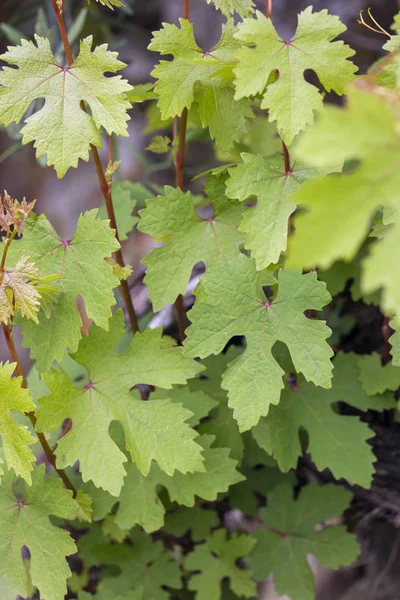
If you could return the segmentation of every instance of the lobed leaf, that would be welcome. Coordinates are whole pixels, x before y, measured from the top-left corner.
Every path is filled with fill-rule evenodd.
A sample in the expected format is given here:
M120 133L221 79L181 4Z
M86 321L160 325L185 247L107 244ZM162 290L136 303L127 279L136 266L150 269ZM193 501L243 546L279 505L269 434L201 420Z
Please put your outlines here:
M341 41L332 41L346 30L337 16L329 15L327 11L313 12L311 6L299 14L297 31L289 41L281 39L270 20L257 10L255 18L245 19L234 36L244 45L235 54L239 64L234 67L236 92L236 100L261 94L262 98L261 108L269 110L270 121L277 121L278 131L286 144L290 145L297 134L314 120L314 113L322 109L323 97L316 87L304 80L304 72L308 69L313 69L326 91L334 90L337 94L342 94L346 85L352 79L357 68L348 60L355 52Z
M66 418L71 419L73 427L59 442L55 452L59 469L74 465L79 460L83 481L92 480L97 487L101 487L117 497L120 493L126 471L123 466L127 459L110 436L109 428L112 421L119 421L124 429L126 446L133 460L144 475L148 475L153 459L170 476L178 469L183 473L204 470L201 447L193 441L197 434L186 422L193 414L169 399L153 400L146 402L138 400L130 394L131 387L141 383L169 388L175 383L183 383L202 369L200 365L182 356L180 348L172 346L171 341L161 338L161 330L147 330L142 334L136 334L127 351L120 355L114 351L117 343L124 333L123 312L119 311L112 319L109 333L93 325L88 337L83 339L73 357L76 362L86 368L88 375L86 384L83 389L75 385L64 370L52 370L44 376L44 381L52 393L39 399L38 426L40 432L58 428Z
M256 425L261 416L266 416L271 404L278 404L283 386L282 379L283 371L270 352L276 341L283 341L289 349L296 370L303 373L307 380L329 389L332 369L330 358L333 353L326 341L331 332L324 322L309 319L302 314L308 309L320 310L331 300L324 283L318 282L315 272L303 275L297 272L280 271L278 281L278 292L272 301L267 300L262 290L262 284L276 285L270 272L257 272L253 261L241 255L237 260L226 265L216 265L205 274L199 287L196 304L189 314L192 325L188 328L184 348L188 356L203 358L212 354L219 354L231 338L237 335L246 335L247 347L245 352L229 365L223 377L222 387L228 390L229 404L234 410L234 416L238 423L240 431L245 431Z
M117 53L108 51L106 44L97 47L92 51L93 37L89 36L80 42L80 53L72 65L65 67L57 63L48 39L35 35L36 44L23 39L20 46L10 47L0 58L12 67L4 67L0 74L0 123L8 126L13 122L19 123L35 99L45 99L44 106L27 118L21 131L23 144L34 142L38 158L45 154L49 165L54 165L58 177L63 177L70 167L77 167L80 158L88 162L90 145L102 147L100 128L104 128L108 134L127 136L128 109L130 105L124 94L132 88L121 76L105 77L106 72L116 73L126 65L117 59ZM90 107L90 115L81 108L82 101Z
M304 488L298 500L294 502L292 487L285 484L274 489L268 496L268 507L261 510L260 515L265 526L254 534L257 542L248 561L257 581L261 581L274 572L274 582L278 595L286 594L293 600L315 600L315 590L312 572L307 562L307 555L312 554L325 566L332 569L349 564L355 560L359 552L358 544L353 536L347 532L343 526L327 526L318 531L314 527L321 522L340 515L350 503L351 493L344 489L333 485L320 486L311 484Z

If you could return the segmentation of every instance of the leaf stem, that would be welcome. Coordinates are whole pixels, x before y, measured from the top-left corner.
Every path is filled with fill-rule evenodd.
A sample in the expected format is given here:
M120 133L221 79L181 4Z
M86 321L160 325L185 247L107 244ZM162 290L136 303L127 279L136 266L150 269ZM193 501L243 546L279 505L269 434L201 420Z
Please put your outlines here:
M107 181L105 176L98 151L96 147L91 144L91 150L96 169L108 216L110 223L110 227L115 230L116 239L119 240L118 230L115 215L110 186ZM137 333L139 331L139 327L136 313L133 304L128 284L126 280L122 280L119 287L120 292L126 306L133 333ZM114 254L118 265L124 268L125 264L121 248Z
M186 138L188 111L185 107L180 119L179 143L178 148L175 159L176 186L182 190L184 186L184 168L185 160Z
M64 21L62 11L58 6L56 0L51 0L52 5L55 15L59 29L66 56L69 67L73 62L73 57Z
M6 238L4 242L4 247L2 256L0 264L0 277L2 278L3 273L7 256L8 251L11 244L16 235L17 231L15 228L11 234L6 236Z
M284 167L286 175L292 171L290 157L289 151L284 141L282 139L282 145L284 161Z
M184 19L188 20L189 18L189 10L190 0L184 0Z
M272 20L272 0L265 0L266 14L267 17Z
M114 229L116 238L119 242L119 238L112 198L111 188L106 179L97 148L94 145L90 144L92 154L95 165L101 191L104 199L111 228ZM56 17L60 32L65 52L69 66L73 65L73 57L62 13L57 4L56 0L51 0ZM139 329L136 313L134 308L127 281L123 280L120 284L119 289L127 310L133 333L137 333ZM121 249L115 253L116 261L123 269L125 265ZM82 104L83 111L85 109L83 103Z
M66 488L73 492L73 497L76 497L77 493L71 481L66 473L56 467L56 458L44 434L39 432L36 430L37 420L33 411L25 414L29 419L34 429L48 462L52 465L63 482ZM12 329L3 323L2 324L3 331L5 338L12 362L16 364L15 372L17 376L22 378L22 388L27 389L26 381L23 372L15 344Z

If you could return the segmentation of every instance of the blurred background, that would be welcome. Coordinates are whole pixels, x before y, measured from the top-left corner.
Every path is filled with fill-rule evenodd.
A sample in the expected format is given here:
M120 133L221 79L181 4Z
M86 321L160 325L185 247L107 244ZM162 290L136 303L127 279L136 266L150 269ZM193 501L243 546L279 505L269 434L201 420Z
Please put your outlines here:
M102 200L93 164L80 162L78 169L71 169L62 180L58 180L53 169L36 159L32 144L22 147L19 131L20 127L12 126L6 131L0 128L0 190L6 190L15 198L37 199L36 212L45 212L60 236L67 239L73 236L79 214L88 209L101 206ZM65 0L65 18L75 42L73 47L76 54L79 38L94 34L95 44L108 43L111 49L119 52L120 58L128 65L123 75L134 85L153 81L149 75L159 56L147 50L152 31L160 29L162 21L177 23L182 13L182 0L125 0L126 8L112 11L92 0L89 6L85 0ZM318 586L318 600L400 600L400 539L394 519L376 521L372 526L361 518L357 529L365 552L356 566L333 574L315 566ZM342 39L356 51L354 59L362 74L381 55L385 37L369 30L358 22L361 9L367 21L366 9L371 8L372 15L383 28L389 31L399 5L396 0L273 0L273 19L276 27L283 38L289 39L295 30L298 12L310 4L317 10L326 9L339 16L348 28ZM129 137L114 142L114 158L122 161L117 177L121 180L129 180L145 187L138 187L138 209L147 195L155 195L164 184L174 184L173 160L169 155L156 155L146 150L152 138L163 131L155 104L136 104L130 114ZM34 33L49 37L54 51L62 62L62 48L51 5L50 0L0 0L0 49L3 53L8 45L18 43L23 36L31 40ZM191 123L188 134L188 147L185 171L186 185L200 194L203 181L191 182L194 176L228 158L215 154L205 135L196 123ZM190 0L190 11L198 44L206 50L211 48L219 40L223 18L206 0ZM150 241L147 236L135 234L124 243L124 258L136 268L131 284L138 313L143 316L148 308L145 291L141 284L143 270L139 260L150 251ZM263 591L264 600L277 598L268 582ZM0 339L0 362L8 359L7 351ZM107 139L101 154L105 166L108 159ZM25 350L21 354L25 369L29 367L29 356ZM396 453L400 434L397 430L392 444ZM264 0L256 0L260 10L264 10ZM260 140L260 151L264 151L263 140Z

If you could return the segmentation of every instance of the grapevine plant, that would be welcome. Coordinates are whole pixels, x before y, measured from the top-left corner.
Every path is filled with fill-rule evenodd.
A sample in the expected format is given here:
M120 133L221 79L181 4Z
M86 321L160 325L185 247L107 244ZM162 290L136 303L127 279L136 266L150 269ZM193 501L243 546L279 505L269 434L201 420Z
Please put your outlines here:
M44 156L59 178L91 158L99 185L99 208L80 214L72 239L61 239L45 214L35 214L34 199L17 200L5 191L0 198L0 319L10 361L0 364L0 598L133 600L257 598L258 584L272 574L277 592L294 600L314 600L315 588L307 557L311 554L329 569L354 563L361 550L343 515L351 503L353 490L372 486L375 459L370 441L375 435L365 414L396 410L394 393L400 385L400 289L397 258L400 254L398 190L400 186L400 15L396 16L381 59L364 75L356 75L352 49L339 38L346 29L337 16L309 7L298 15L298 26L290 40L281 39L274 26L272 2L266 2L265 11L256 10L252 0L206 0L225 16L220 41L210 50L199 48L186 0L178 24L165 23L153 35L149 49L161 56L148 81L134 89L120 73L125 66L106 44L96 45L91 35L71 45L64 19L65 0L51 0L65 54L56 56L50 39L36 35L6 49L0 74L0 125L19 127L23 144L33 143L38 158ZM143 207L135 212L138 187L119 179L118 162L103 164L98 150L118 136L128 136L129 110L139 103L148 103L166 135L155 137L148 148L171 156L175 166L176 186L150 184ZM339 342L350 326L339 310L344 289L353 299L380 306L387 325L387 356L345 353ZM125 262L120 243L135 229L153 238L153 249L145 259L145 285L155 313L174 303L177 324L170 337L135 312L135 297L129 284L132 268ZM203 176L203 196L184 173L189 131L201 128L215 148L215 166ZM30 350L32 371L24 373L13 334L21 327L23 347ZM309 483L297 470L305 459L326 476ZM194 274L198 277L193 308L187 310ZM90 321L89 332L82 333L82 304ZM123 5L118 0L100 1L114 11ZM241 517L234 528L227 517L240 511ZM323 101L327 92L337 93L335 103Z

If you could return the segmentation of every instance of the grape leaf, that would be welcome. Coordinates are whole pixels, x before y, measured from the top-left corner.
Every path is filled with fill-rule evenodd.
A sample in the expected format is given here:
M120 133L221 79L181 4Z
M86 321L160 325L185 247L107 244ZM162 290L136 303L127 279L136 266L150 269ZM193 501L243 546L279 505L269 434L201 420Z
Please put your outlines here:
M81 488L77 493L75 500L78 506L77 514L76 517L78 521L91 523L92 521L93 507L93 503L92 499L89 494L85 493Z
M40 325L27 321L23 322L23 346L31 349L31 357L36 359L38 369L43 372L50 368L54 360L60 362L68 347L72 352L76 351L81 337L81 318L76 306L76 300L79 295L84 301L87 314L98 325L107 330L111 313L110 306L115 304L113 289L119 285L119 279L113 275L111 266L103 260L119 248L113 230L110 229L108 221L101 221L96 219L97 210L92 210L80 216L75 233L71 240L61 240L45 216L31 218L25 224L25 232L22 240L14 241L10 248L7 258L7 265L15 264L22 256L29 256L39 270L41 276L56 274L60 276L59 286L62 291L49 319L42 310L38 316Z
M130 182L114 182L112 185L112 197L119 237L120 241L124 241L128 238L128 234L131 232L138 221L138 218L131 214L136 206L136 197L135 199L136 186ZM108 219L107 212L105 205L99 211L98 215L100 219Z
M395 331L393 335L389 338L389 341L392 347L391 350L392 360L392 364L395 366L400 366L400 333L399 331ZM390 326L395 329L395 323L391 321Z
M318 282L315 272L304 275L296 272L280 271L278 292L274 300L268 302L261 288L268 272L257 272L253 261L241 255L238 260L227 265L216 265L205 274L199 287L201 295L188 315L193 324L188 328L184 346L186 355L203 357L221 352L229 339L236 335L246 335L247 345L245 352L230 364L223 376L222 387L228 390L229 404L234 410L234 416L238 423L240 431L244 431L256 425L260 417L267 415L270 405L279 403L283 371L271 354L271 350L276 341L280 340L288 346L296 369L304 374L307 380L327 388L330 384L332 366L330 360L333 353L325 340L331 332L324 322L307 319L302 312L308 309L320 310L331 300L324 283ZM273 277L269 272L269 284L274 283Z
M230 581L230 586L237 595L248 598L256 596L256 586L251 577L251 573L238 567L236 563L239 558L247 555L254 545L255 539L247 535L233 534L227 540L225 529L219 529L208 537L205 543L195 547L194 551L187 556L185 563L186 569L190 571L201 571L201 573L193 575L189 582L189 589L197 592L195 600L221 600L221 580L227 577Z
M169 513L166 517L163 531L176 537L182 537L190 530L193 541L203 541L211 529L219 526L219 519L217 513L213 510L206 510L196 507L192 508L182 507L178 507L177 512Z
M95 0L99 3L111 9L112 10L114 10L114 7L124 7L125 5L119 0ZM88 0L89 5L90 4L90 0Z
M203 418L207 417L212 409L217 405L217 401L201 391L197 391L191 392L188 387L184 387L180 388L174 388L170 394L171 400L175 403L180 404L192 413L194 415L187 422L193 427L197 426ZM163 392L164 396L165 398L165 392Z
M49 514L62 518L73 518L77 508L70 491L64 489L61 480L48 479L44 481L45 468L43 464L32 473L32 488L25 488L22 495L16 492L15 477L9 473L4 479L0 487L0 577L3 577L10 589L14 590L14 595L27 596L28 582L21 552L25 545L30 551L30 574L33 584L40 589L40 597L44 600L63 600L67 591L66 580L71 574L66 557L76 552L75 544L67 532L53 525L49 518Z
M257 205L244 211L239 230L246 234L245 248L250 250L259 270L267 267L272 263L277 263L281 253L286 250L289 218L296 208L296 204L291 201L290 196L304 181L321 176L322 172L297 166L285 174L283 157L279 155L266 157L243 153L242 158L243 162L229 171L230 177L227 182L227 188L226 193L229 198L236 199L243 202L252 196L257 196Z
M321 522L342 514L351 501L351 493L343 488L333 485L319 486L312 483L303 489L298 500L294 502L292 487L285 484L274 489L268 496L268 507L261 510L260 515L265 527L253 534L257 542L248 561L256 579L260 581L268 577L270 573L274 573L274 581L278 595L286 594L293 600L315 600L315 591L312 572L307 563L307 555L312 554L325 566L331 569L335 569L342 565L347 565L354 561L359 553L358 545L354 537L346 531L343 526L328 526L316 532L315 526Z
M233 38L234 27L230 22L224 25L219 43L209 51L202 50L195 41L192 22L180 18L180 28L171 24L164 24L162 29L155 33L149 49L164 55L172 54L173 61L161 61L150 74L158 80L155 89L159 97L158 105L163 120L180 115L185 108L190 109L195 99L198 104L199 115L203 126L209 128L210 135L223 150L229 151L233 144L246 129L246 121L254 116L248 99L234 100L234 91L231 86L232 76L231 67L234 61L233 53L241 44Z
M399 67L398 56L395 56L390 62L386 64L378 75L378 80L380 85L394 89L398 88L399 82ZM385 45L382 48L390 53L392 53L397 50L400 44L400 14L396 14L391 29L395 31L396 35L392 35Z
M356 53L341 41L331 42L346 29L337 16L329 15L325 9L313 14L311 6L299 14L297 32L288 42L280 38L271 21L260 12L256 11L256 18L245 19L239 26L235 37L249 47L243 47L236 52L235 56L238 60L238 65L234 69L237 100L263 93L261 108L269 110L270 121L277 121L278 132L289 146L297 134L314 120L314 113L323 107L323 97L316 87L304 80L304 72L310 68L317 74L321 84L328 92L332 90L339 94L343 93L345 85L352 79L357 68L347 59ZM270 84L271 76L276 70L279 76Z
M337 259L352 260L369 231L372 219L378 209L388 206L398 211L395 191L400 186L399 153L399 141L396 129L397 118L393 104L380 96L353 87L349 92L348 101L345 110L330 106L325 108L317 125L303 136L298 145L298 156L318 167L328 164L333 160L356 160L359 164L341 176L328 176L321 180L308 182L294 193L292 200L308 210L296 219L296 233L289 245L288 267L307 267L317 264L325 270ZM382 305L386 313L400 312L400 288L396 274L396 262L392 257L399 255L398 238L398 224L392 224L378 241L373 243L369 256L363 262L362 291L369 293L383 286ZM309 243L311 230L314 243Z
M38 279L38 270L32 262L28 262L29 257L22 257L18 262L13 269L6 269L0 276L0 322L8 325L12 320L16 313L38 324L38 319L37 314L40 304L40 295L34 284Z
M217 405L217 401L201 391L191 391L188 386L175 387L167 393L165 390L157 389L151 393L151 399L165 399L166 397L170 398L173 402L181 405L192 413L192 417L186 421L193 427L197 427L201 420L205 419L213 408Z
M247 15L251 14L255 6L253 0L207 0L207 4L214 3L215 8L221 11L221 13L228 17L236 13L242 17L249 16Z
M193 414L167 399L143 402L133 397L128 391L136 384L143 383L169 388L175 383L183 383L202 369L200 364L182 357L181 349L172 345L172 340L161 337L161 329L148 330L135 336L128 350L122 354L117 354L114 349L118 341L124 334L124 321L122 311L118 311L111 320L109 334L98 327L91 327L89 336L83 339L73 359L88 370L88 381L83 389L76 387L63 369L51 371L43 377L52 394L39 399L38 426L40 431L56 430L67 417L72 420L73 427L59 442L56 450L57 464L60 468L73 465L79 460L83 481L92 480L97 487L101 487L115 496L119 495L125 474L124 463L127 459L110 436L109 428L112 421L119 421L124 429L127 449L143 474L147 476L153 459L171 476L177 469L183 473L204 470L200 446L193 441L198 434L185 423Z
M99 563L115 565L122 571L118 577L107 577L100 582L97 595L98 600L108 600L112 598L121 598L121 600L169 600L170 595L163 587L167 586L177 589L181 589L181 579L179 565L164 548L162 542L154 541L151 537L136 529L132 535L132 546L124 545L100 545L93 551ZM138 593L140 588L142 593Z
M245 466L242 470L246 480L232 487L229 491L229 498L230 504L234 509L238 509L250 516L255 516L260 504L260 495L266 497L270 491L278 485L285 483L296 484L296 478L294 473L283 473L276 467L258 467L256 468Z
M196 496L208 501L214 501L219 493L227 491L230 486L243 480L243 476L236 470L237 462L229 458L229 449L210 448L213 440L212 436L203 436L197 441L203 449L204 465L204 472L182 474L177 472L171 477L162 472L157 465L153 465L145 477L134 464L128 463L126 467L127 473L119 498L119 506L115 518L115 523L122 529L129 530L138 523L148 533L158 530L163 526L165 510L157 492L161 485L168 490L171 500L188 507L194 507ZM97 511L96 518L104 518L104 513ZM104 506L108 513L111 506Z
M7 363L4 364L0 363L0 434L6 463L8 468L14 470L16 474L22 477L31 486L32 480L31 474L35 460L35 456L29 446L35 444L36 440L30 433L27 427L16 423L12 417L13 410L22 414L34 411L36 408L28 390L22 387L22 377L16 377L12 378L16 365ZM4 474L0 466L0 476ZM0 465L3 461L0 458Z
M358 417L341 415L335 411L333 404L342 401L363 411L370 409L381 410L394 408L395 402L389 394L382 396L367 396L359 379L359 359L356 355L340 353L334 360L334 373L331 390L326 390L306 384L302 378L298 378L295 387L287 387L283 392L278 406L271 406L268 416L260 421L252 432L259 445L276 459L281 470L286 471L296 467L298 459L302 454L302 446L300 440L300 430L305 429L308 434L308 449L314 462L320 471L328 467L336 478L345 478L351 483L368 488L372 481L374 457L371 446L365 442L376 434L365 423L360 421Z
M108 51L106 44L96 47L92 52L93 36L88 37L80 42L80 52L78 57L70 67L64 67L57 62L51 50L50 41L35 34L36 45L22 38L20 46L11 47L0 58L12 67L4 67L0 74L0 123L7 126L14 122L19 123L34 100L44 98L45 102L43 107L26 119L25 124L21 131L24 145L33 141L39 158L46 153L48 166L53 164L59 177L63 177L70 167L77 167L80 158L88 162L90 145L102 147L100 127L104 128L108 134L115 133L122 136L127 136L127 121L129 117L126 111L131 106L124 94L132 87L119 76L105 77L104 72L115 73L125 66L117 57L117 53ZM81 107L82 101L88 104L91 114L84 112Z
M400 368L391 363L382 366L381 361L381 357L376 352L371 355L365 355L360 358L359 365L360 380L365 391L368 396L372 396L376 394L381 394L387 390L396 391L400 386Z
M163 154L171 152L171 141L170 137L158 135L153 138L150 143L146 148L146 150L152 152L156 154Z
M229 363L241 353L232 345L226 353L205 359L202 363L206 370L198 377L192 380L188 383L190 390L202 390L210 397L215 398L219 405L210 412L210 419L201 424L198 430L200 434L214 435L215 440L212 447L229 448L231 457L239 462L242 460L244 447L243 441L243 437L239 432L237 424L233 416L233 411L228 406L228 401L226 391L221 388L221 378Z
M141 220L137 228L142 232L150 234L155 240L165 242L161 248L156 248L141 262L148 267L145 279L155 312L159 310L168 303L173 303L179 294L184 294L194 265L201 261L208 267L221 261L225 262L239 255L239 246L244 237L236 230L241 217L242 208L239 202L231 201L225 197L223 181L213 178L206 184L206 191L213 210L213 217L202 219L195 211L193 194L166 186L165 195L146 201L146 209L140 211Z

